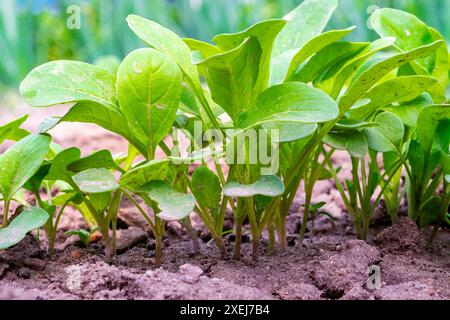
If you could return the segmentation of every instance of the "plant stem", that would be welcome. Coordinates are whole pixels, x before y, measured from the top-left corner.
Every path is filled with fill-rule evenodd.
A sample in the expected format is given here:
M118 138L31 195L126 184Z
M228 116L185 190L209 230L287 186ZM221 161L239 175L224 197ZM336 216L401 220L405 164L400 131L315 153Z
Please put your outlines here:
M194 251L196 255L200 253L200 245L199 245L197 233L192 226L192 225L189 215L185 220L185 226L188 233L192 241L194 249Z
M9 220L9 214L10 200L8 199L4 201L3 219L3 223L2 227L5 228L8 226Z
M235 260L240 260L241 245L242 233L242 224L240 221L236 221L235 226L235 244L233 258Z
M155 234L155 242L156 240L155 249L155 263L157 267L160 267L162 262L162 237L160 236L156 236Z
M269 255L274 253L275 249L275 230L273 222L269 222L268 227L268 232L269 236L268 243L268 247L267 252Z

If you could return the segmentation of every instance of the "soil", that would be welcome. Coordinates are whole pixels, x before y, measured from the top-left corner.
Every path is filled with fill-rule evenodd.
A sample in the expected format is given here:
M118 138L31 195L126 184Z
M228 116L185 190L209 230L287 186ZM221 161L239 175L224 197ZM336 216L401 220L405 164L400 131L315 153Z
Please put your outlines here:
M75 210L67 210L61 221L55 255L50 259L46 252L47 241L42 233L38 242L36 233L27 236L23 242L7 251L0 251L0 299L298 299L302 300L317 299L450 299L450 230L441 230L431 250L426 245L431 229L418 230L415 224L401 212L399 222L392 226L381 206L373 220L370 236L367 242L357 240L350 219L346 214L339 195L332 181L320 181L315 189L314 201L326 201L325 210L333 215L334 221L322 215L317 218L314 239L309 239L308 231L304 245L297 243L302 213L303 193L300 189L288 218L288 250L267 256L267 234L262 235L259 262L252 263L250 238L247 226L243 239L241 261L230 260L235 236L231 233L224 237L229 256L223 260L197 217L193 217L193 224L200 236L201 253L196 255L192 243L184 229L176 222L169 223L164 241L164 254L162 268L156 268L154 257L155 243L145 222L127 201L123 201L119 216L118 244L119 254L111 259L105 258L101 242L96 241L85 247L74 237L64 236L65 231L86 227L80 215ZM93 125L64 124L50 131L54 139L64 147L76 146L82 148L84 154L106 147L116 153L126 152L127 145L124 140ZM60 107L49 109L34 110L26 126L30 130L35 130L42 119L50 115L61 114L65 111ZM380 269L380 288L368 287L369 268L374 266ZM349 171L348 164L344 154L336 154L332 161L343 166L342 175ZM3 123L15 117L9 112L1 117ZM226 228L232 228L232 216L226 218ZM30 110L26 107L14 110L16 115Z

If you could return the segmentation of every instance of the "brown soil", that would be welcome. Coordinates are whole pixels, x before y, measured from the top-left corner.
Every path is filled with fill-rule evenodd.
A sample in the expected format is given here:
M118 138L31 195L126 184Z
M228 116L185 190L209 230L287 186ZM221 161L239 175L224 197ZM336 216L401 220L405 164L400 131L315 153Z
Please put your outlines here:
M316 238L306 240L304 246L300 247L298 241L303 199L301 188L288 218L288 251L266 256L267 235L262 236L260 261L255 264L251 262L248 229L244 239L241 262L228 259L222 260L218 251L207 235L198 218L194 217L194 227L200 232L201 254L195 255L188 236L178 223L169 223L164 242L164 265L159 269L154 266L154 242L146 224L130 204L124 201L120 213L118 241L119 255L112 259L105 258L101 243L92 243L86 248L73 237L64 236L64 231L86 227L78 212L69 209L62 218L57 243L57 252L50 260L46 253L46 241L42 234L40 243L31 234L19 245L7 251L0 252L0 299L303 299L450 299L450 233L448 229L440 231L431 251L425 246L430 229L418 230L413 222L403 216L395 226L390 226L381 207L375 216L368 243L357 240L350 221L344 211L339 195L331 181L318 182L313 201L327 201L325 210L334 214L335 222L321 215L316 221ZM73 146L82 147L84 154L100 148L108 148L114 152L126 152L126 143L120 138L92 125L64 124L51 132L57 142L66 147ZM381 268L381 288L372 290L367 287L368 267L374 265ZM33 131L44 117L55 114L55 109L34 111L27 125ZM229 258L232 251L234 238L230 233L225 238ZM349 169L342 154L337 154L333 160L343 165L344 174ZM232 219L227 217L227 226L232 227ZM2 117L2 123L14 117Z

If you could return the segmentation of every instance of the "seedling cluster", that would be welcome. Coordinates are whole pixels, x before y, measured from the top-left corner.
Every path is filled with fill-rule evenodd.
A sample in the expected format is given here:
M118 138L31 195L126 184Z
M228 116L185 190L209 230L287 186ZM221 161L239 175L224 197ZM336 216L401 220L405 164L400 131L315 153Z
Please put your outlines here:
M0 140L18 141L0 156L0 191L4 207L2 228L0 232L0 250L18 244L29 230L43 228L49 240L49 253L53 253L56 233L61 216L69 205L79 211L89 227L89 231L74 231L87 245L91 231L97 230L101 233L107 257L115 254L117 220L122 200L128 199L146 220L156 241L156 261L161 263L162 241L167 221L179 221L191 236L195 249L199 250L196 233L191 224L191 215L194 211L201 219L223 257L227 254L223 240L225 215L230 210L234 216L235 247L233 257L239 260L244 220L248 219L252 238L253 258L257 260L261 235L266 229L269 237L268 252L286 249L286 219L302 181L305 194L304 213L299 237L303 243L308 221L320 214L323 203L312 204L313 187L321 178L333 180L353 221L358 238L366 240L374 210L383 202L394 223L402 201L407 201L409 215L422 227L433 225L436 231L441 224L450 223L448 209L450 201L450 106L446 99L449 70L449 53L441 34L411 14L393 9L378 9L370 16L370 25L380 37L372 42L352 42L343 40L354 28L323 31L338 4L336 0L307 0L284 18L262 21L239 33L219 35L213 38L214 45L193 39L183 39L157 23L135 15L128 16L127 21L132 31L149 46L132 52L120 64L102 67L74 61L54 61L38 67L27 76L20 88L23 97L32 107L45 107L64 104L72 105L66 115L45 120L35 135L21 129L26 116L0 127ZM83 157L77 147L65 149L54 143L47 132L62 122L93 123L121 136L129 142L128 154L116 156L106 149ZM263 169L268 165L252 161L249 156L250 138L241 143L235 141L255 129L273 133L258 148L277 145L271 157L278 165L276 174L266 175ZM331 159L336 150L347 151L352 167L351 179L342 180L339 167ZM194 143L202 152L188 154L174 162L173 151L183 147L174 136L175 130ZM245 159L243 163L228 159L223 164L224 151L218 149L212 130L221 136L223 144ZM12 201L22 204L14 216L7 215ZM193 128L196 121L203 128L199 138L195 136ZM190 175L189 159L201 162ZM37 200L30 204L24 190ZM156 159L157 150L164 152L166 157Z

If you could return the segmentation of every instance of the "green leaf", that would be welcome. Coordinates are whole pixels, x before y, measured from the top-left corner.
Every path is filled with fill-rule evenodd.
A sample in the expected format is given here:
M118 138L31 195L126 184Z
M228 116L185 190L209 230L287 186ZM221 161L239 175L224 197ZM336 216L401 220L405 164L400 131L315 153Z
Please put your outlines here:
M14 195L39 169L45 157L48 152L51 138L47 135L31 135L26 137L12 146L4 153L0 157L0 192L6 200L11 199Z
M434 105L423 108L419 115L417 122L417 135L420 143L425 151L426 155L430 152L433 142L439 123L443 120L450 119L450 105Z
M89 244L90 240L91 233L89 231L82 229L78 230L70 230L65 232L64 234L67 236L78 236L84 245L86 246Z
M0 144L4 142L5 140L9 140L16 134L20 131L20 126L27 120L28 116L29 115L25 115L15 120L1 126L0 127Z
M350 59L363 50L368 47L369 43L343 42L335 42L322 49L317 53L303 66L292 76L291 80L308 83L314 81L331 67L337 64L343 64Z
M113 110L117 109L115 94L115 76L105 70L86 63L74 61L53 61L40 66L35 69L25 78L20 87L21 96L33 107L45 107L60 104L71 103L81 101L92 101L103 105Z
M73 180L75 184L79 187L81 191L88 193L103 193L115 190L119 188L119 184L115 181L114 174L110 171L101 167L100 169L90 169L81 172L73 176Z
M70 164L80 159L81 151L77 148L70 148L62 151L58 154L56 156L52 161L52 165L48 174L45 178L47 180L58 181L63 181L68 183L73 187L73 183L72 176L76 173L69 170L68 167Z
M270 135L271 130L278 130L278 139L276 139L272 136L273 142L278 143L284 143L296 141L310 136L317 130L318 126L317 124L298 123L280 122L273 122L267 123L261 126L268 131Z
M258 93L255 88L258 76L259 66L262 51L258 42L255 37L250 37L239 46L227 52L207 58L206 60L199 61L198 66L204 67L207 71L207 78L208 85L211 90L212 97L228 114L235 122L240 113L253 105Z
M48 174L51 166L51 162L44 162L40 167L36 173L24 184L23 188L35 193L39 192L41 186L43 181Z
M154 160L149 162L139 165L126 173L121 177L120 184L123 187L132 191L138 190L138 188L151 181L157 180L161 180L165 179L168 173L169 168L170 164L170 160Z
M166 136L169 132L175 120L182 89L182 74L176 63L166 55L156 50L145 48L134 51L127 56L119 67L117 79L117 92L118 98L122 112L129 124L135 136L140 136L143 132L150 141L148 143L149 152L152 156L158 145Z
M387 112L383 112L374 119L374 123L378 124L378 126L370 128L366 128L364 131L368 142L369 148L375 151L382 152L390 152L399 151L404 136L404 127L402 121L398 117L391 113Z
M323 139L324 143L336 149L348 151L351 156L357 158L364 158L368 152L368 144L364 134L358 131L354 130L348 130L350 131L336 132L331 132Z
M273 57L275 58L288 51L295 49L297 50L301 48L311 39L321 33L327 24L338 4L337 0L306 0L294 10L283 18L287 21L286 25L277 37L273 50Z
M118 166L115 162L111 153L109 150L101 150L96 152L95 152L88 156L80 159L76 161L69 164L67 168L71 171L77 173L84 171L88 169L98 169L102 168L123 171L123 169Z
M223 34L216 36L213 40L222 51L228 51L236 48L242 44L247 39L253 37L258 40L261 51L261 56L259 62L259 68L257 82L252 86L254 90L254 94L258 94L266 89L269 84L270 70L271 58L275 40L285 25L287 21L278 19L273 19L260 22L241 32L232 34Z
M180 193L173 189L166 181L152 181L139 188L139 192L147 192L152 200L157 201L160 211L157 215L162 219L168 221L174 221L181 220L190 215L195 206L195 199L192 195Z
M22 241L25 237L27 233L33 230L42 227L46 223L49 218L48 214L45 210L35 207L25 209L21 214L20 214L10 223L8 227L0 229L0 250L6 249L15 245Z
M420 113L423 108L433 104L433 100L431 98L428 94L423 94L415 99L406 103L396 106L392 106L383 108L383 110L393 113L397 116L402 120L404 124L410 127L415 128L417 124L417 120Z
M316 36L310 40L300 49L292 49L284 52L276 57L273 57L271 73L271 86L286 81L288 81L301 65L303 63L310 57L324 48L346 36L356 28L351 26L351 28L340 30L332 30Z
M147 154L146 137L143 133L137 136L133 134L129 124L124 116L120 112L120 110L112 110L99 104L90 102L83 102L77 104L70 109L68 113L61 118L60 122L79 122L96 124L110 131L118 134L127 140L143 154Z
M380 108L393 103L407 102L416 98L422 93L437 83L435 78L427 76L400 76L380 83L371 89L364 97L371 100L369 104L353 109L349 109L350 118L355 119L363 120L365 119Z
M341 111L346 112L351 107L373 86L388 73L405 63L411 61L429 56L439 48L444 43L441 41L437 41L437 42L414 49L408 52L395 55L374 65L360 75L353 83L347 91L345 95L340 99L339 104Z
M338 116L339 112L336 102L320 90L311 87L306 84L295 82L278 85L270 88L260 95L254 108L250 109L240 118L238 123L240 128L249 128L267 123L276 122L308 123L312 124L326 122L334 119Z
M104 212L109 206L111 202L112 194L112 192L108 191L110 192L97 193L93 193L89 195L89 199L98 212Z
M284 185L281 179L277 176L262 176L259 180L251 184L247 185L242 184L235 182L231 182L226 185L224 189L224 194L229 197L252 197L258 195L273 197L281 195L285 191Z
M200 83L198 77L198 73L195 66L191 63L191 51L187 44L184 43L182 39L169 29L165 28L157 23L135 15L129 15L127 21L129 26L138 37L155 49L162 52L175 61L183 72L197 88L200 88Z
M212 209L216 209L221 199L222 188L219 180L215 173L205 166L201 166L196 169L193 174L191 180L192 186L192 190L191 190L199 204L205 207Z

